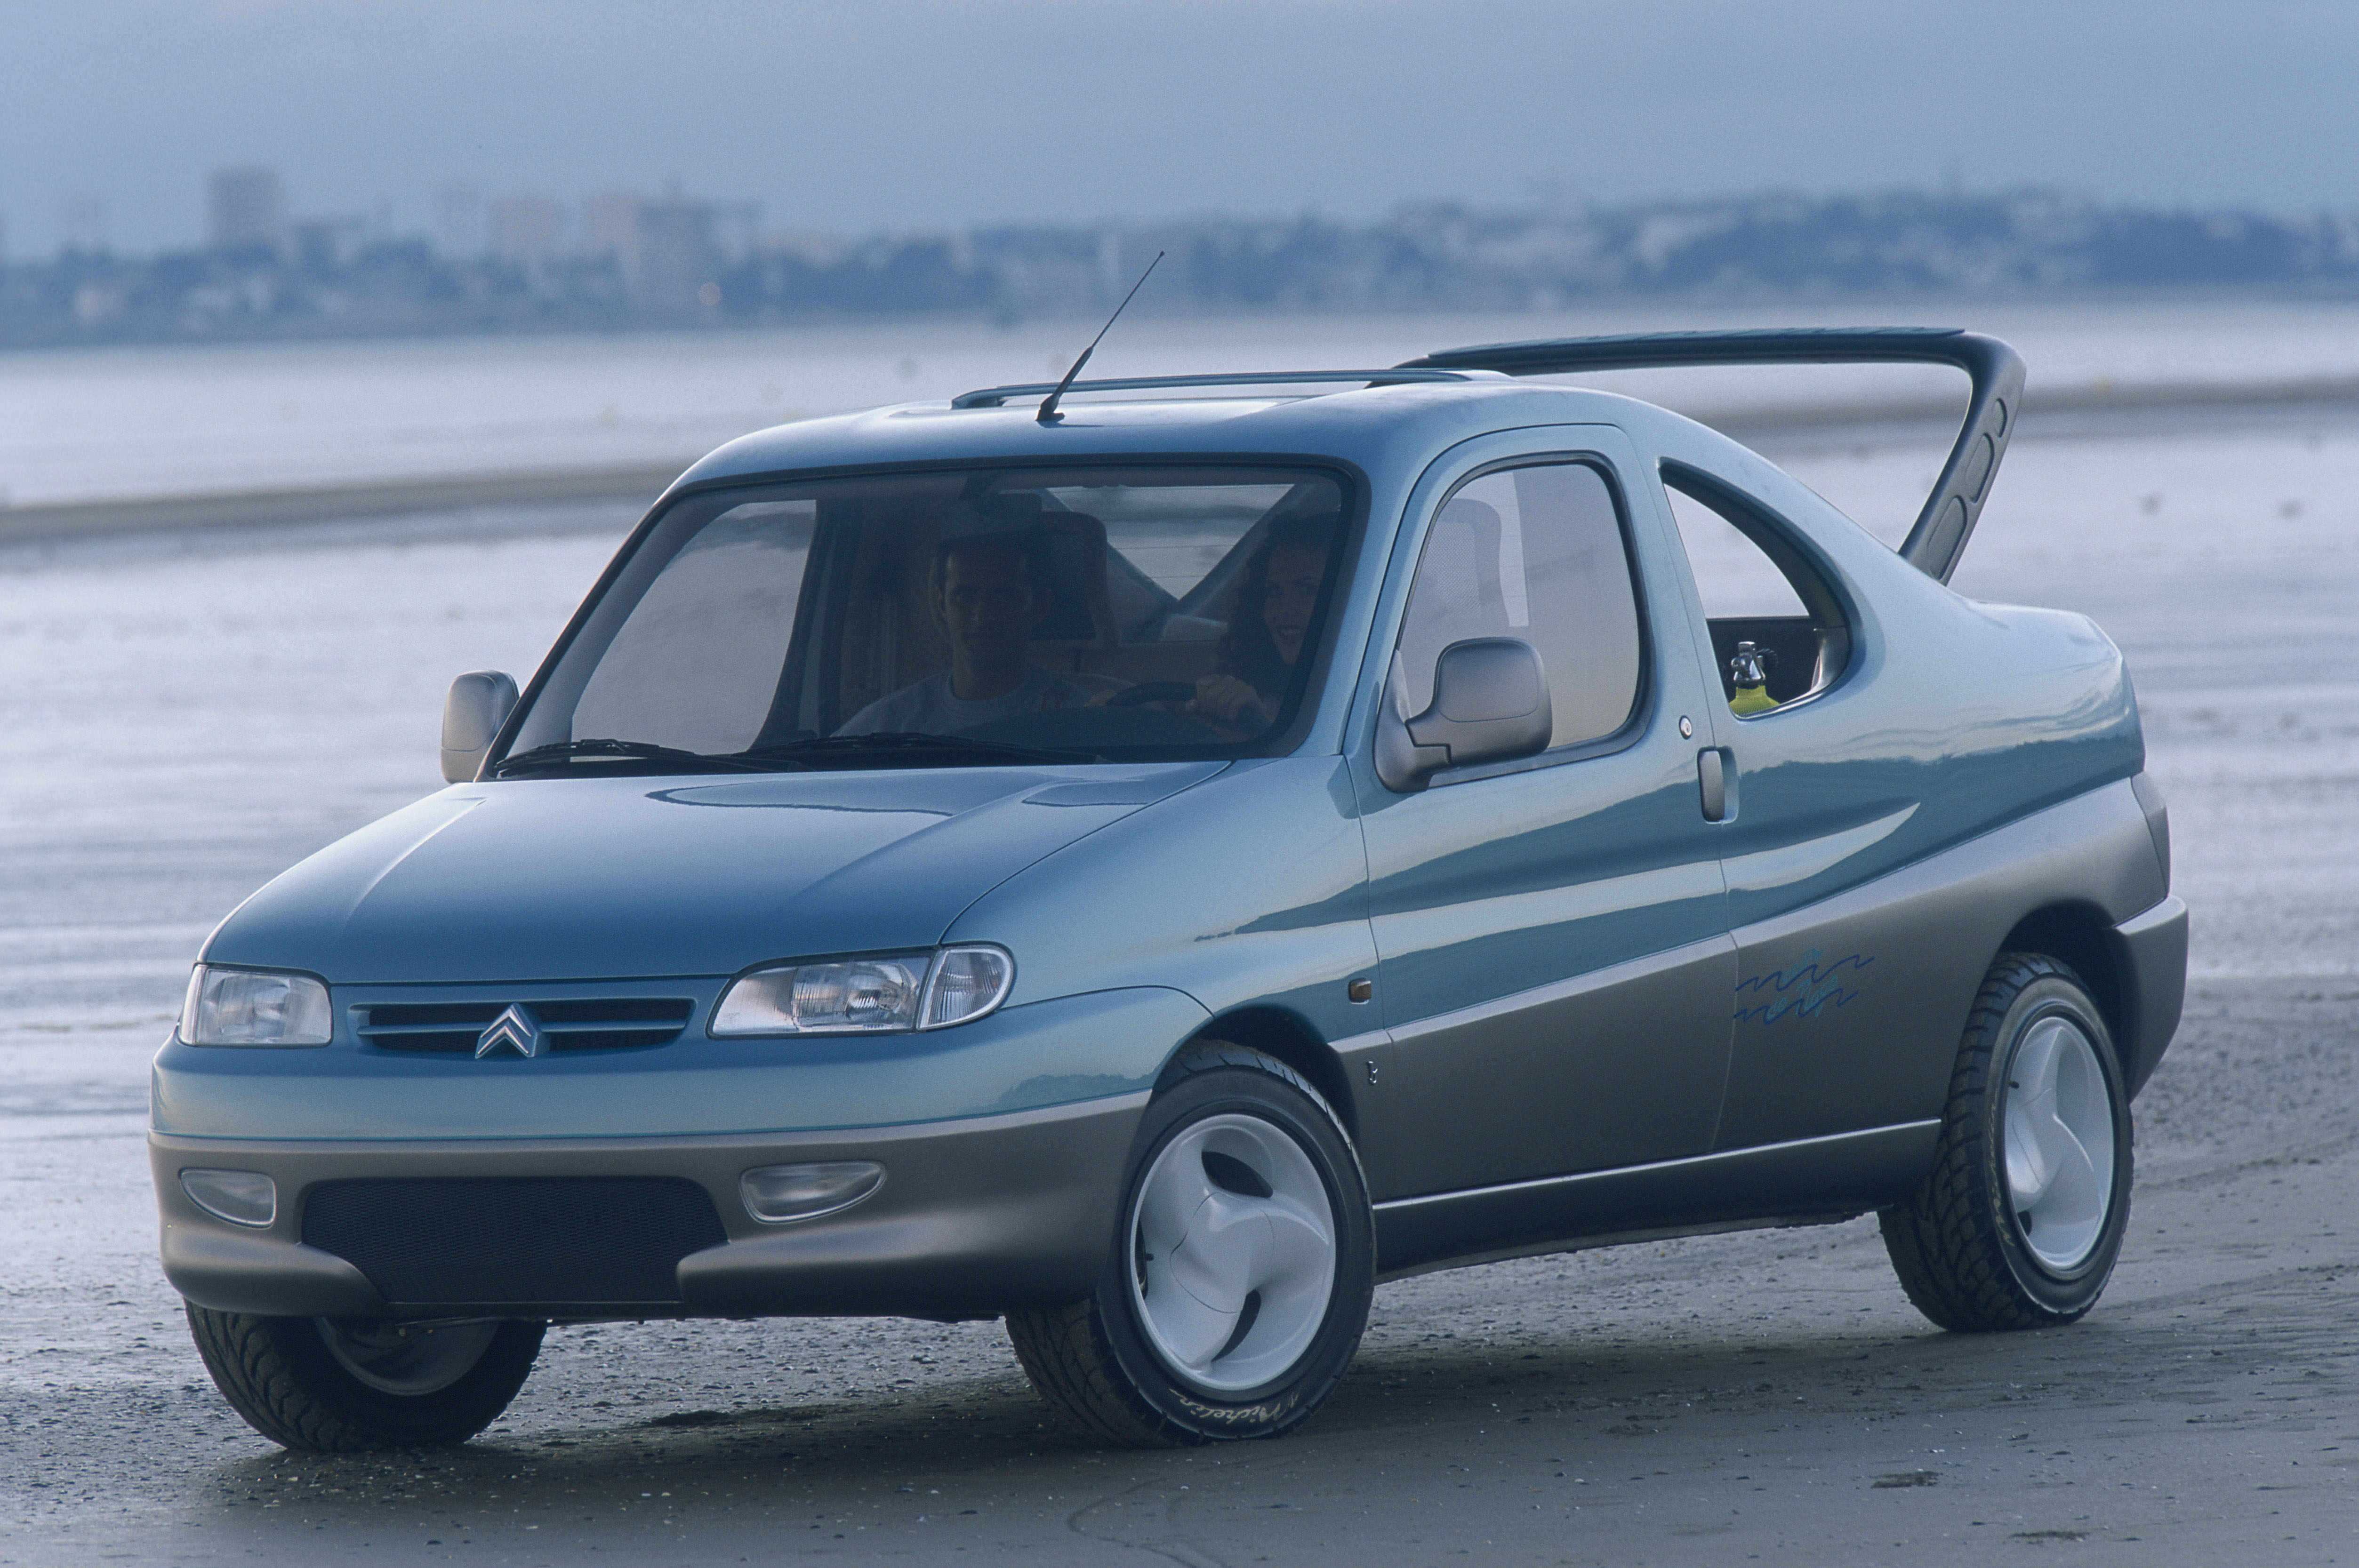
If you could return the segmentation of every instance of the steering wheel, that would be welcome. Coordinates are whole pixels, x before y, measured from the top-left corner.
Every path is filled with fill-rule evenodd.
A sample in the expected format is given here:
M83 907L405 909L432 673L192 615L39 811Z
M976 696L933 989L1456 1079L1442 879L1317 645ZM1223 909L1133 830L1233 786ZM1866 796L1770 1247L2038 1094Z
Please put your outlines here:
M1104 707L1127 707L1157 702L1190 700L1197 695L1194 683L1180 681L1141 682L1122 689L1108 698Z

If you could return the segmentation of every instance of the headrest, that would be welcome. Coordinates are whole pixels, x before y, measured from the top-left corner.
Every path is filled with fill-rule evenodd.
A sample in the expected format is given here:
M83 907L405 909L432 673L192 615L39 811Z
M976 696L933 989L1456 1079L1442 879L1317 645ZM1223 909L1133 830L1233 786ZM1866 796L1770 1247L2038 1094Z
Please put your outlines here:
M1094 620L1093 606L1104 597L1107 548L1103 523L1092 515L1070 512L1043 512L1037 516L1036 527L1046 537L1055 598L1049 615L1034 634L1034 640L1085 643L1100 641L1102 630Z
M1038 527L1046 514L1038 493L1018 492L996 493L979 499L962 496L952 499L944 508L940 540L944 545L965 539L1022 534Z
M1411 613L1423 622L1442 621L1465 628L1458 635L1479 634L1481 630L1503 631L1508 626L1501 575L1502 518L1489 503L1462 495L1443 505L1429 533L1411 600Z

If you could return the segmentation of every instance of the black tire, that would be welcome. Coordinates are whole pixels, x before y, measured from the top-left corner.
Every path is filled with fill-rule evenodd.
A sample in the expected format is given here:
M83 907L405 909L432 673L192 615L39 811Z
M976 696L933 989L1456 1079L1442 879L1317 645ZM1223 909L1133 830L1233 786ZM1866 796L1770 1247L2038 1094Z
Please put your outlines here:
M1307 1419L1328 1397L1354 1355L1366 1324L1375 1269L1373 1220L1358 1158L1331 1108L1299 1075L1266 1054L1225 1043L1197 1042L1168 1067L1144 1119L1125 1178L1117 1238L1099 1288L1086 1301L1010 1313L1006 1330L1029 1379L1048 1402L1103 1443L1128 1447L1176 1446L1277 1436ZM1255 1256L1269 1270L1296 1247L1284 1279L1274 1273L1247 1288L1223 1344L1191 1371L1170 1347L1175 1283L1188 1268L1216 1268L1222 1232L1217 1216L1180 1233L1180 1240L1208 1239L1184 1261L1178 1243L1157 1239L1174 1207L1154 1212L1153 1195L1176 1192L1193 1159L1208 1183L1204 1201L1226 1214L1271 1213L1273 1229L1293 1238ZM1307 1271L1317 1254L1318 1202L1324 1201L1331 1268L1320 1303ZM1275 1304L1263 1309L1263 1282Z
M1905 1292L1922 1314L1942 1328L1961 1332L2009 1331L2071 1324L2093 1308L2111 1275L2126 1229L2133 1171L2131 1119L2117 1057L2101 1013L2071 968L2046 956L2006 952L1995 961L1976 998L1957 1058L1933 1170L1907 1202L1880 1212L1881 1233ZM2045 1136L2066 1153L2062 1160L2046 1158L2038 1141ZM2043 1077L2046 1087L2023 1086L2026 1073ZM2019 1112L2017 1129L2009 1130L2010 1108ZM2068 1106L2049 1116L2040 1106Z
M335 1453L456 1444L479 1433L507 1407L531 1370L546 1325L520 1320L402 1330L403 1325L223 1313L189 1303L186 1310L193 1339L218 1389L248 1423L274 1443L302 1452Z

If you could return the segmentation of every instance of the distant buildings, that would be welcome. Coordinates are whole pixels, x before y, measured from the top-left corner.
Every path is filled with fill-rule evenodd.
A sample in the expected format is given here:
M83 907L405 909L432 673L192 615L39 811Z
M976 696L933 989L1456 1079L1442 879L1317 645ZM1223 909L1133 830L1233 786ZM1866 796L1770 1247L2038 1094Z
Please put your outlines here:
M1169 256L1140 308L1161 313L1547 308L1591 299L1856 300L2184 291L2359 296L2359 212L2284 216L2113 207L2048 190L1976 195L1902 191L1829 200L1784 195L1574 210L1483 211L1441 202L1405 207L1378 223L1219 218L1130 225L1042 226L860 238L759 232L756 209L693 198L676 183L659 194L609 189L569 207L549 195L449 184L436 194L432 240L392 234L386 219L290 216L277 173L259 167L219 170L207 186L208 246L137 259L112 254L97 197L60 213L66 243L50 261L0 262L0 344L743 324L919 313L976 314L991 319L1095 314L1109 308L1158 249Z
M283 232L282 190L278 172L269 168L245 167L217 170L210 178L208 188L208 240L211 250L232 251L278 245Z
M555 265L564 252L565 219L563 207L552 198L530 193L516 193L495 199L490 210L488 251L498 260L522 268L545 269Z
M626 269L636 265L640 218L647 198L640 192L611 189L592 194L582 202L578 251L583 257L613 261Z
M483 189L470 180L451 180L440 185L434 192L434 239L437 250L443 255L457 258L472 258L484 254L486 238L486 204Z
M108 250L107 212L103 199L89 191L75 191L63 196L58 206L58 224L62 250L92 254Z

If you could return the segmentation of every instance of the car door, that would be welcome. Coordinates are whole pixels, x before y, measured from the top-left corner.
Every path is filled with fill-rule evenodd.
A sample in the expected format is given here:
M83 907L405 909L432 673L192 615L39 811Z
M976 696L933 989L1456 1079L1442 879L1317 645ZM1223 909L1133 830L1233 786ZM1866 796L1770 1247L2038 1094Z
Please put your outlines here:
M1373 721L1355 724L1354 773L1367 850L1381 1017L1390 1037L1365 1099L1386 1131L1370 1173L1378 1198L1449 1191L1693 1154L1711 1147L1724 1078L1734 968L1715 844L1700 810L1697 757L1711 737L1696 725L1708 699L1680 593L1667 519L1644 490L1634 515L1628 442L1612 427L1562 427L1481 438L1455 449L1428 471L1413 496L1387 581L1362 708L1394 700L1412 715L1428 700L1435 655L1461 638L1506 635L1528 640L1541 654L1556 724L1549 749L1534 758L1439 773L1424 790L1397 794L1378 781L1370 753ZM1397 654L1402 693L1384 682Z
M1938 907L1877 894L1873 881L1917 854L1921 762L1891 753L1908 738L1868 670L1858 619L1838 574L1800 529L1732 473L1689 451L1659 468L1709 637L1708 654L1722 677L1715 723L1725 761L1727 812L1718 829L1737 957L1729 1095L1716 1146L1734 1149L1897 1125L1939 1102L1955 1037L1929 1042L1923 998L1942 988L1919 965L1943 947ZM1768 658L1765 695L1736 714L1731 666L1744 643Z

